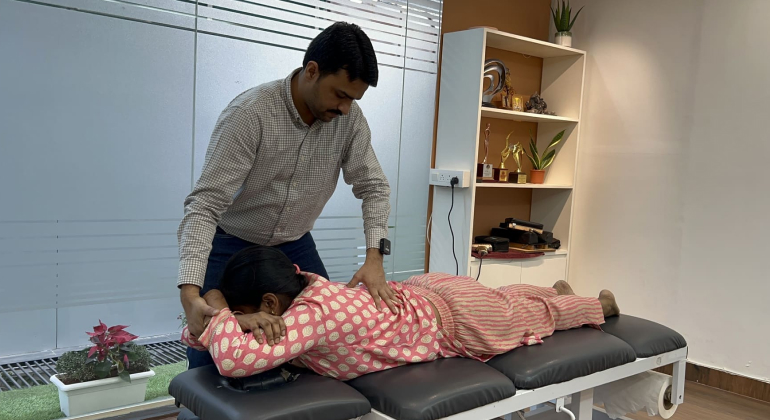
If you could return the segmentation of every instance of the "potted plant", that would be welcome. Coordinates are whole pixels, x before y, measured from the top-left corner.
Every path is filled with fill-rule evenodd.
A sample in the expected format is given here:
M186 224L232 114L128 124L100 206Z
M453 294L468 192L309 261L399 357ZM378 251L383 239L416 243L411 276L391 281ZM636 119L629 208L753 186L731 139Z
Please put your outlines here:
M566 3L562 0L561 9L559 7L558 0L557 0L556 9L552 7L551 8L553 18L557 32L555 35L555 43L562 46L571 47L572 45L572 35L571 30L579 14L583 7L575 14L574 18L571 18L571 8L569 4L569 0Z
M61 412L68 416L75 416L137 403L144 401L148 379L156 374L150 368L151 356L147 349L132 342L138 337L125 331L126 326L120 325L108 327L99 320L99 325L94 327L92 332L87 333L93 346L83 350L67 352L58 358L57 365L57 374L49 379L58 387Z
M552 164L555 158L556 150L552 149L562 140L565 130L561 130L552 140L546 149L542 152L545 154L541 156L538 151L536 143L532 136L532 132L530 130L530 150L531 154L524 151L531 162L533 166L530 176L531 183L536 184L543 184L545 176L545 169Z

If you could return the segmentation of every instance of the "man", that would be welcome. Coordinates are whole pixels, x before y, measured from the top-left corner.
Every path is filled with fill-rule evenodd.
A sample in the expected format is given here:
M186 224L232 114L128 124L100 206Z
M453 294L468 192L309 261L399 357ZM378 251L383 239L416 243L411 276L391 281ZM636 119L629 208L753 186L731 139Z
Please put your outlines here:
M384 280L383 257L389 212L389 185L373 151L369 127L355 100L361 99L369 86L376 86L378 77L376 57L370 39L355 25L339 22L322 31L309 45L301 67L286 78L255 87L240 94L223 111L214 129L202 173L194 189L185 202L185 214L179 227L180 267L178 286L191 335L203 333L203 318L217 313L201 296L217 286L226 263L233 254L253 244L276 246L303 270L328 277L309 231L334 191L340 172L362 204L367 251L365 262L349 283L349 288L363 282L381 310L381 299L395 314L394 293ZM272 329L278 324L272 315L261 314L239 315L238 320L244 330L264 329L270 344L280 338L286 328ZM188 349L189 368L193 368L213 363L209 353Z

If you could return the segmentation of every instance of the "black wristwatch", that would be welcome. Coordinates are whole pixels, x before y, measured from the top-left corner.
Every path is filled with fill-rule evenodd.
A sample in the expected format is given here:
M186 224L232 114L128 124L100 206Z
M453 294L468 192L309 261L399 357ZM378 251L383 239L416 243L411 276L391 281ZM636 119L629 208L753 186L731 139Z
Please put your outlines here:
M379 246L379 250L382 255L390 255L391 253L391 242L386 238L381 238Z

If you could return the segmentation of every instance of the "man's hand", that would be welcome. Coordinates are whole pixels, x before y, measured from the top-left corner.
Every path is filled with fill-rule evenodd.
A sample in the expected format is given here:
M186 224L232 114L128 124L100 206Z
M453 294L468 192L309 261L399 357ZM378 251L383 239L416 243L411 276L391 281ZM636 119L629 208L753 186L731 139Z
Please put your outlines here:
M180 288L180 299L187 319L189 332L195 337L199 337L204 332L204 318L208 316L212 317L217 315L219 311L213 307L209 306L204 298L200 297L200 287L194 285L186 284Z
M261 312L251 314L235 315L238 321L242 331L251 331L261 345L264 341L260 329L266 333L268 345L272 346L280 342L286 336L286 327L283 318L279 316L271 315Z
M383 264L383 258L378 249L374 248L368 248L367 253L366 260L364 264L353 277L353 278L346 286L350 288L356 287L359 283L363 283L367 288L374 300L375 305L378 310L382 310L381 303L382 299L394 314L398 313L396 306L396 297L395 293L386 282Z

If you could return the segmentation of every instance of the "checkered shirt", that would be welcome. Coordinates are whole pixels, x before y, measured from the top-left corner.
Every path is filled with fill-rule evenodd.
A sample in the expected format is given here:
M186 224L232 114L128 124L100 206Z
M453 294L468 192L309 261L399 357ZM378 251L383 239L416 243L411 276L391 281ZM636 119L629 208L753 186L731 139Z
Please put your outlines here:
M341 170L346 184L352 184L355 197L362 200L363 224L367 248L378 248L380 239L387 237L387 222L390 210L390 187L372 148L370 130L360 107L353 101L349 114L337 117L327 124L317 120L310 127L303 122L291 98L291 80L297 69L285 79L264 84L245 91L234 99L220 115L212 134L201 175L194 189L185 201L184 215L178 230L180 257L178 286L185 284L203 285L209 253L217 225L230 234L250 242L266 245L275 245L298 239L310 230L334 192Z

